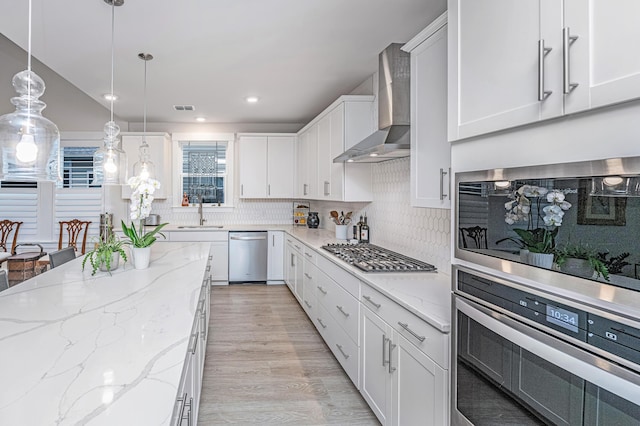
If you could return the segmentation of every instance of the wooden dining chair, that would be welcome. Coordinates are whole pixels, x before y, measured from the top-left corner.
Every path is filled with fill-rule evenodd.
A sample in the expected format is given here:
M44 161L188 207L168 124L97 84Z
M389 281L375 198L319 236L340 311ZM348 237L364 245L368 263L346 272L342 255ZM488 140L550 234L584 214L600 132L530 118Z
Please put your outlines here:
M473 226L475 227L460 228L460 234L464 249L465 248L488 249L487 240L487 228L482 227L478 226Z
M77 251L84 255L86 248L87 232L91 221L81 221L77 219L73 219L69 221L59 221L60 229L58 246L58 250L63 249L63 236L66 232L68 244L67 247L73 247ZM78 246L79 239L81 242L81 246L79 250ZM81 239L80 238L81 233L82 235Z
M8 258L11 256L17 242L18 232L20 227L23 222L18 221L2 220L0 223L0 265ZM13 231L13 236L11 244L8 248L7 244L8 239L9 241L9 236Z

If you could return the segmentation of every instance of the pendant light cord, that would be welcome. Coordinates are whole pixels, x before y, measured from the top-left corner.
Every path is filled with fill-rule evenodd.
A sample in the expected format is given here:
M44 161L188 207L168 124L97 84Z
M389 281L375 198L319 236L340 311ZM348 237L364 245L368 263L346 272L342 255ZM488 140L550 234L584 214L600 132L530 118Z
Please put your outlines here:
M114 37L115 31L115 0L111 2L112 10L111 28L112 32L111 43L111 84L110 91L111 89L110 108L110 121L113 122L114 118L113 108L114 104L114 43L115 35Z
M147 59L144 59L144 91L143 95L144 99L143 122L143 141L146 142L146 127L147 105Z
M28 126L30 125L31 103L31 87L32 83L31 66L31 55L32 33L32 0L29 0L28 7L28 12L29 16L28 23L28 61L27 68L28 72L27 85L28 100L27 101L27 128L22 131L28 134L30 132Z

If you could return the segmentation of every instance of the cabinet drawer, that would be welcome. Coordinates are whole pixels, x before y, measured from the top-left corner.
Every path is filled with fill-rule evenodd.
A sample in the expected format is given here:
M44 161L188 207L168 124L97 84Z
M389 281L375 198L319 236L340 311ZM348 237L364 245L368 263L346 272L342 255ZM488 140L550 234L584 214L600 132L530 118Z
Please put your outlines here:
M345 331L350 338L357 344L358 343L359 317L360 302L340 286L321 270L318 270L318 281L316 289L316 294L318 301Z
M318 255L316 251L308 247L303 245L303 252L305 261L308 261L315 265L317 264L317 259Z
M288 235L287 234L286 240L287 244L295 251L301 254L303 253L304 244L303 244L296 239Z
M309 317L313 320L316 314L317 305L316 290L318 275L318 271L316 266L307 261L303 261L304 265L302 296L302 306Z
M358 347L330 315L323 306L319 304L315 323L325 342L356 387L359 388L359 354Z
M353 296L357 299L360 297L360 280L339 266L322 256L318 256L317 264L321 270Z
M377 291L366 285L362 285L362 303L377 314L400 334L444 369L448 369L449 362L448 335L444 334L398 304Z

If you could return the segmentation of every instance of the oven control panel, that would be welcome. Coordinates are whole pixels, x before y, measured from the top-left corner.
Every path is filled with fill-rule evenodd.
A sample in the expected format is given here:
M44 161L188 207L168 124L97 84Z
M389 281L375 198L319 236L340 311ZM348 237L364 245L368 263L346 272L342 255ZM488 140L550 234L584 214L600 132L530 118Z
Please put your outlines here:
M640 365L640 329L599 315L564 304L559 301L538 296L498 282L458 270L457 274L457 293L466 294L562 333Z

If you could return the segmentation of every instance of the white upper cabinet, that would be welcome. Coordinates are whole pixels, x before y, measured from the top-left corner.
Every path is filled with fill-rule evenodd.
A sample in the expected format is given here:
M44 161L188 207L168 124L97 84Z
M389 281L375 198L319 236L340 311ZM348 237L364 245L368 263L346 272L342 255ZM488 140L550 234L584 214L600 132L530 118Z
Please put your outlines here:
M171 187L171 139L169 135L165 133L146 133L146 139L149 146L149 157L155 168L155 179L159 181L161 186L154 193L154 198L159 199L166 199ZM128 133L122 135L122 148L127 153L128 171L129 178L133 175L133 165L139 161L139 148L143 139L142 133ZM130 199L131 189L128 185L122 185L122 198Z
M375 131L373 121L375 104L373 96L345 95L338 99L317 117L298 134L298 156L297 191L302 198L338 201L370 201L372 197L371 164L333 163L333 159Z
M240 198L294 198L294 189L295 139L294 135L264 135L243 134L239 136Z
M449 0L449 140L455 140L491 132L633 99L640 97L640 56L633 53L640 40L640 30L636 19L640 14L640 2L629 0L600 1L592 0L486 0L481 2Z
M450 178L451 148L447 138L447 18L445 14L436 19L433 23L405 45L403 49L411 53L411 205L418 207L441 208L450 208Z

